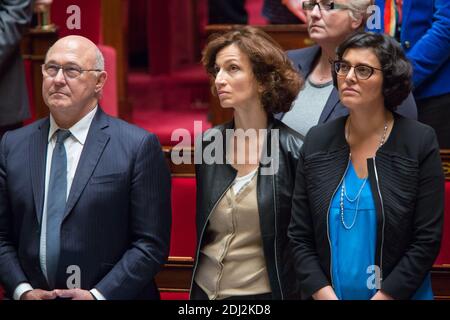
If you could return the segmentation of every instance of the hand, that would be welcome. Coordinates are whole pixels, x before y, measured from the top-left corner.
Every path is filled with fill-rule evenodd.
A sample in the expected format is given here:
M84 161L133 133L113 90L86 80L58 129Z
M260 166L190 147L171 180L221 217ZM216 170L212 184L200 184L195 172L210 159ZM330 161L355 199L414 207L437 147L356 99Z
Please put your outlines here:
M379 291L370 299L373 300L395 300L392 297L385 293L380 290L381 291Z
M95 300L93 296L90 292L90 291L79 289L58 289L56 290L55 290L57 297L62 298L68 298L72 300Z
M55 291L47 291L39 289L35 289L26 292L22 294L23 295L19 298L22 300L52 300L56 298L57 296Z
M338 299L332 287L331 286L327 286L322 288L317 291L312 295L314 300L338 300Z
M35 0L34 5L34 12L45 12L47 7L52 4L53 0Z
M307 19L305 13L302 8L302 3L306 0L282 0L282 3L296 16L304 23L308 22L307 21Z

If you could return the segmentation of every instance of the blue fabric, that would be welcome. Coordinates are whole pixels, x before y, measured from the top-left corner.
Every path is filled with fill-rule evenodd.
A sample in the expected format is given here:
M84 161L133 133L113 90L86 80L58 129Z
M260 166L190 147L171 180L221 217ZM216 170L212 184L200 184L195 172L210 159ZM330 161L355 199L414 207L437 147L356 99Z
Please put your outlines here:
M59 130L56 132L57 138L52 157L47 200L47 213L46 254L47 276L50 287L54 288L56 272L59 258L60 246L60 234L61 224L65 211L67 192L67 160L66 151L64 145L64 141L72 134L67 130Z
M401 44L405 51L413 66L414 95L416 99L420 99L442 95L450 92L450 54L450 1L446 0L422 0L418 1L408 0L404 0L403 5L403 15L400 38ZM369 29L369 31L380 32L384 32L383 27L384 6L385 0L376 0L375 4L379 6L381 10L381 29Z
M333 288L338 298L342 300L367 300L372 298L378 290L371 285L374 273L368 268L375 265L376 236L377 220L375 206L369 182L367 181L361 193L355 222L352 228L348 230L343 226L341 219L340 201L342 184L340 185L332 201L329 218L332 261L332 280ZM344 178L347 197L354 200L365 179L360 179L357 175L351 162ZM430 274L425 280L412 299L419 300L433 299ZM347 227L351 226L355 218L355 212L357 201L351 202L344 196L344 221Z
M376 231L376 214L374 202L370 188L369 182L367 182L362 191L360 197L357 215L354 226L349 230L345 229L342 223L340 208L341 185L333 198L330 210L330 232L332 259L332 265L333 287L338 298L344 300L368 300L376 293L376 289L368 289L367 282L370 275L372 275L367 273L367 267L375 265ZM350 165L345 176L346 192L349 198L353 199L355 198L365 179L359 179L352 165ZM349 227L353 222L355 215L356 202L350 202L344 197L344 218L345 224Z

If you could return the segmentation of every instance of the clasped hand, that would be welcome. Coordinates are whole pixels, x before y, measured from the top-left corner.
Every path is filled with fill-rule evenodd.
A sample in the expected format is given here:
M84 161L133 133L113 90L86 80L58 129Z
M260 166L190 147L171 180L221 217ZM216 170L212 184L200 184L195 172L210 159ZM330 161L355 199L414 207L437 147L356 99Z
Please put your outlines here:
M77 289L57 289L49 291L38 289L25 292L21 297L21 300L53 300L59 298L63 299L76 300L95 300L91 293L87 290Z

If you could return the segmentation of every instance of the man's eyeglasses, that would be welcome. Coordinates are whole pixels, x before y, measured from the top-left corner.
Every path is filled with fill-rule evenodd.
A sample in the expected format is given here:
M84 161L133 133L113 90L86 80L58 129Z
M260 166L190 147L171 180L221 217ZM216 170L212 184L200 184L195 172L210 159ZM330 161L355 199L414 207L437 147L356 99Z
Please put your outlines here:
M358 80L366 80L370 78L373 74L375 70L383 71L382 70L382 69L377 68L366 65L362 65L362 64L354 66L344 61L335 61L333 62L334 68L334 70L338 76L347 76L351 69L354 68L354 72Z
M312 11L316 5L319 7L319 10L323 10L327 11L337 9L349 9L349 6L342 4L336 3L332 1L323 1L319 3L320 2L314 1L304 1L302 4L303 10L308 11Z
M50 64L42 64L42 72L44 76L53 77L51 78L56 77L59 72L60 69L62 69L64 76L68 79L75 79L79 77L84 72L94 71L99 72L103 70L95 69L83 69L75 65L65 66L54 64L48 63Z

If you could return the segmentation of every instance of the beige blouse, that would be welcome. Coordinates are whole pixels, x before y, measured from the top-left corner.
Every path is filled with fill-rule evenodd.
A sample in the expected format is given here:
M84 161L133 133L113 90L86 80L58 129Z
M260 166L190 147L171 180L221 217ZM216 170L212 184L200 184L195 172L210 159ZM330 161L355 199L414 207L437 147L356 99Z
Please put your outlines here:
M198 266L194 280L201 289L208 295L209 299L222 299L232 296L251 295L262 294L271 292L263 249L257 200L257 175L255 175L247 186L241 188L236 196L232 187L229 188L212 213L206 230L205 239L206 243L200 251Z

